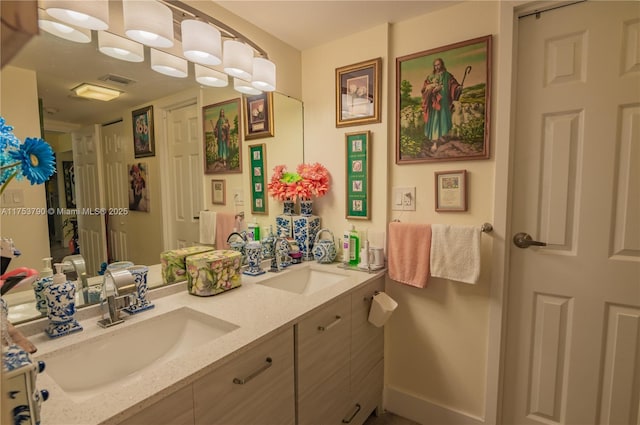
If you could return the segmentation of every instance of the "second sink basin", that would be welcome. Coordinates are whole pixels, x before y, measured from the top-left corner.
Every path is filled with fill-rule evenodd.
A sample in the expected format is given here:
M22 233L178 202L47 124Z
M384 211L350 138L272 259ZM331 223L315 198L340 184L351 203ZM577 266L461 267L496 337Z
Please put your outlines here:
M292 268L260 282L262 285L303 295L308 295L349 278L347 274L339 272L338 270L333 271L324 269L319 269L312 266L290 266Z
M112 332L87 340L42 356L47 365L46 372L72 399L78 401L90 398L101 393L111 386L120 385L140 377L140 372L155 367L175 358L186 356L196 347L209 342L238 328L233 324L186 307L181 308L119 329L113 328Z

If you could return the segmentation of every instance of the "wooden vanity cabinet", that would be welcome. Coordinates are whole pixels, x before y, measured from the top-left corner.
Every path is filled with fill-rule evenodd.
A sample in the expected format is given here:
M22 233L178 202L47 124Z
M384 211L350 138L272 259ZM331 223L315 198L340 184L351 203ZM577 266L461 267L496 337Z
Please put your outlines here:
M317 424L324 425L349 423L354 424L362 424L373 410L382 406L383 370L383 328L378 328L368 323L368 316L371 300L376 291L384 291L384 276L371 282L349 295L345 295L322 307L311 315L302 320L295 326L296 340L297 389L298 393L297 410L299 425Z
M227 364L194 382L193 387L195 424L210 425L247 424L282 425L295 424L294 365L293 358L294 348L292 328L289 328L246 352Z
M273 336L268 340L250 349L217 369L124 421L119 425L138 425L143 424L166 425L212 425L217 424L252 425L256 424L273 425L295 425L294 370L293 355L294 351L293 328L289 328Z
M366 284L352 293L340 296L317 309L290 328L280 331L265 341L245 351L213 371L125 421L121 425L160 424L197 425L231 424L238 425L301 425L362 424L372 412L382 407L384 328L377 328L367 321L373 295L384 290L384 275Z

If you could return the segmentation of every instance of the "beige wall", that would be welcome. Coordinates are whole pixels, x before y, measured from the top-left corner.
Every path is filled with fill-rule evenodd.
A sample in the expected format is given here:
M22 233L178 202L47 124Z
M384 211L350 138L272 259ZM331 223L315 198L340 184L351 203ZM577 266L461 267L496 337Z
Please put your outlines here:
M36 76L34 72L7 66L0 71L0 115L5 118L7 124L14 127L14 134L22 141L28 137L41 137L36 80ZM41 259L49 256L47 217L45 214L29 215L21 214L15 215L3 213L0 217L0 236L13 239L15 245L23 254L11 261L10 268L25 267L40 269L42 263ZM33 186L24 178L22 181L12 181L9 185L7 190L19 190L24 198L22 207L31 208L46 209L44 185ZM0 208L7 208L6 200L0 202Z
M392 25L383 25L303 52L303 98L305 106L305 160L320 161L329 168L334 184L329 195L317 201L324 225L340 235L345 226L344 137L345 132L371 130L373 139L372 200L371 221L352 221L358 229L385 229L388 222L396 218L404 222L479 225L492 220L493 212L494 159L485 160L395 165L395 58L499 32L498 2L470 2ZM389 396L385 407L428 424L430 410L445 409L472 421L485 416L486 376L488 348L492 236L482 236L482 271L479 284L471 285L432 278L427 288L418 289L387 280L386 291L400 304L386 327L385 382ZM335 68L343 66L382 56L383 64L382 123L341 128L335 128ZM464 213L435 213L434 208L434 171L465 169L469 172L469 210ZM416 212L391 211L389 193L392 186L416 186ZM492 96L496 91L499 81L494 71ZM494 36L494 52L498 43Z

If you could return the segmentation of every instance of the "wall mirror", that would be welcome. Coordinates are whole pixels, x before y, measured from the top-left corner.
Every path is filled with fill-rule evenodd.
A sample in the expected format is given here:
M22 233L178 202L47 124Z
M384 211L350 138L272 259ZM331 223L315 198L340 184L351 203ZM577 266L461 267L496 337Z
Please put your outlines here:
M149 166L150 211L130 211L127 215L110 217L95 244L109 247L111 261L126 260L139 264L158 264L161 251L191 244L189 240L180 241L170 236L177 233L171 211L175 211L167 181L170 175L167 143L172 131L160 116L189 107L195 108L201 136L201 107L231 98L243 98L232 86L222 89L201 87L195 80L193 64L189 64L189 77L184 79L167 77L150 69L149 62L149 49L145 46L145 60L141 64L122 61L98 53L97 33L93 31L91 43L82 44L66 41L45 33L35 37L6 65L35 71L46 140L55 146L58 168L56 178L45 191L53 207L82 209L94 205L83 205L74 189L74 161L79 155L73 152L87 130L100 130L101 161L98 165L105 198L120 196L123 201L118 205L102 205L108 207L129 207L126 187L110 178L114 163L121 163L125 168L117 172L126 180L127 167L141 163ZM248 162L249 145L264 143L268 145L266 161L267 172L281 162L292 166L303 161L303 107L301 101L276 92L274 97L274 137L242 141L243 154ZM182 212L192 223L198 209L245 213L245 220L251 220L249 163L240 175L225 174L206 175L199 169L197 174L202 188L195 196L191 210ZM132 112L149 104L154 105L156 147L155 156L135 158L133 146ZM56 215L49 217L49 234L41 237L49 240L54 262L74 253L75 217ZM33 290L29 288L16 288L3 297L8 301L10 321L16 324L42 317L35 307ZM84 100L71 95L70 89L84 82L91 82L123 90L124 94L115 103ZM215 205L209 195L212 178L226 180L226 205ZM112 253L118 250L118 228L126 229L128 240L124 245L122 257ZM269 216L258 216L262 226L274 223L279 207L272 205ZM113 147L113 143L121 143L123 154L114 160L112 151L104 151ZM147 94L144 98L129 99L125 93L135 91ZM39 271L42 267L42 260L26 265ZM95 264L89 275L96 276ZM78 253L83 254L83 246L79 245ZM201 143L199 155L203 156Z

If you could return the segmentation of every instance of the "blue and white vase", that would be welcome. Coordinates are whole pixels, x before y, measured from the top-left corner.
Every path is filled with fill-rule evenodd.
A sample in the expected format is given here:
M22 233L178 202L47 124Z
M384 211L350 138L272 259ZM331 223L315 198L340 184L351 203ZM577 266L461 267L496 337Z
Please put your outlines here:
M75 304L75 298L76 288L73 282L67 280L62 283L51 283L45 292L46 296L48 311L49 324L45 331L49 337L54 338L78 331L83 329L74 316L76 311Z
M134 265L126 268L133 276L136 288L136 295L130 306L123 310L130 314L135 314L155 307L147 298L148 286L147 276L148 274L148 267L143 265Z
M298 245L302 254L302 258L305 262L314 259L312 250L314 241L320 228L320 217L314 215L312 210L313 202L312 200L301 200L301 214L293 216L293 237Z
M289 238L293 237L293 225L294 205L294 201L290 200L284 200L283 203L283 213L276 216L276 234L280 236L289 237Z
M34 290L36 305L37 310L43 315L46 315L48 312L47 302L45 294L48 287L53 281L53 276L49 276L38 279L34 281L32 285Z

